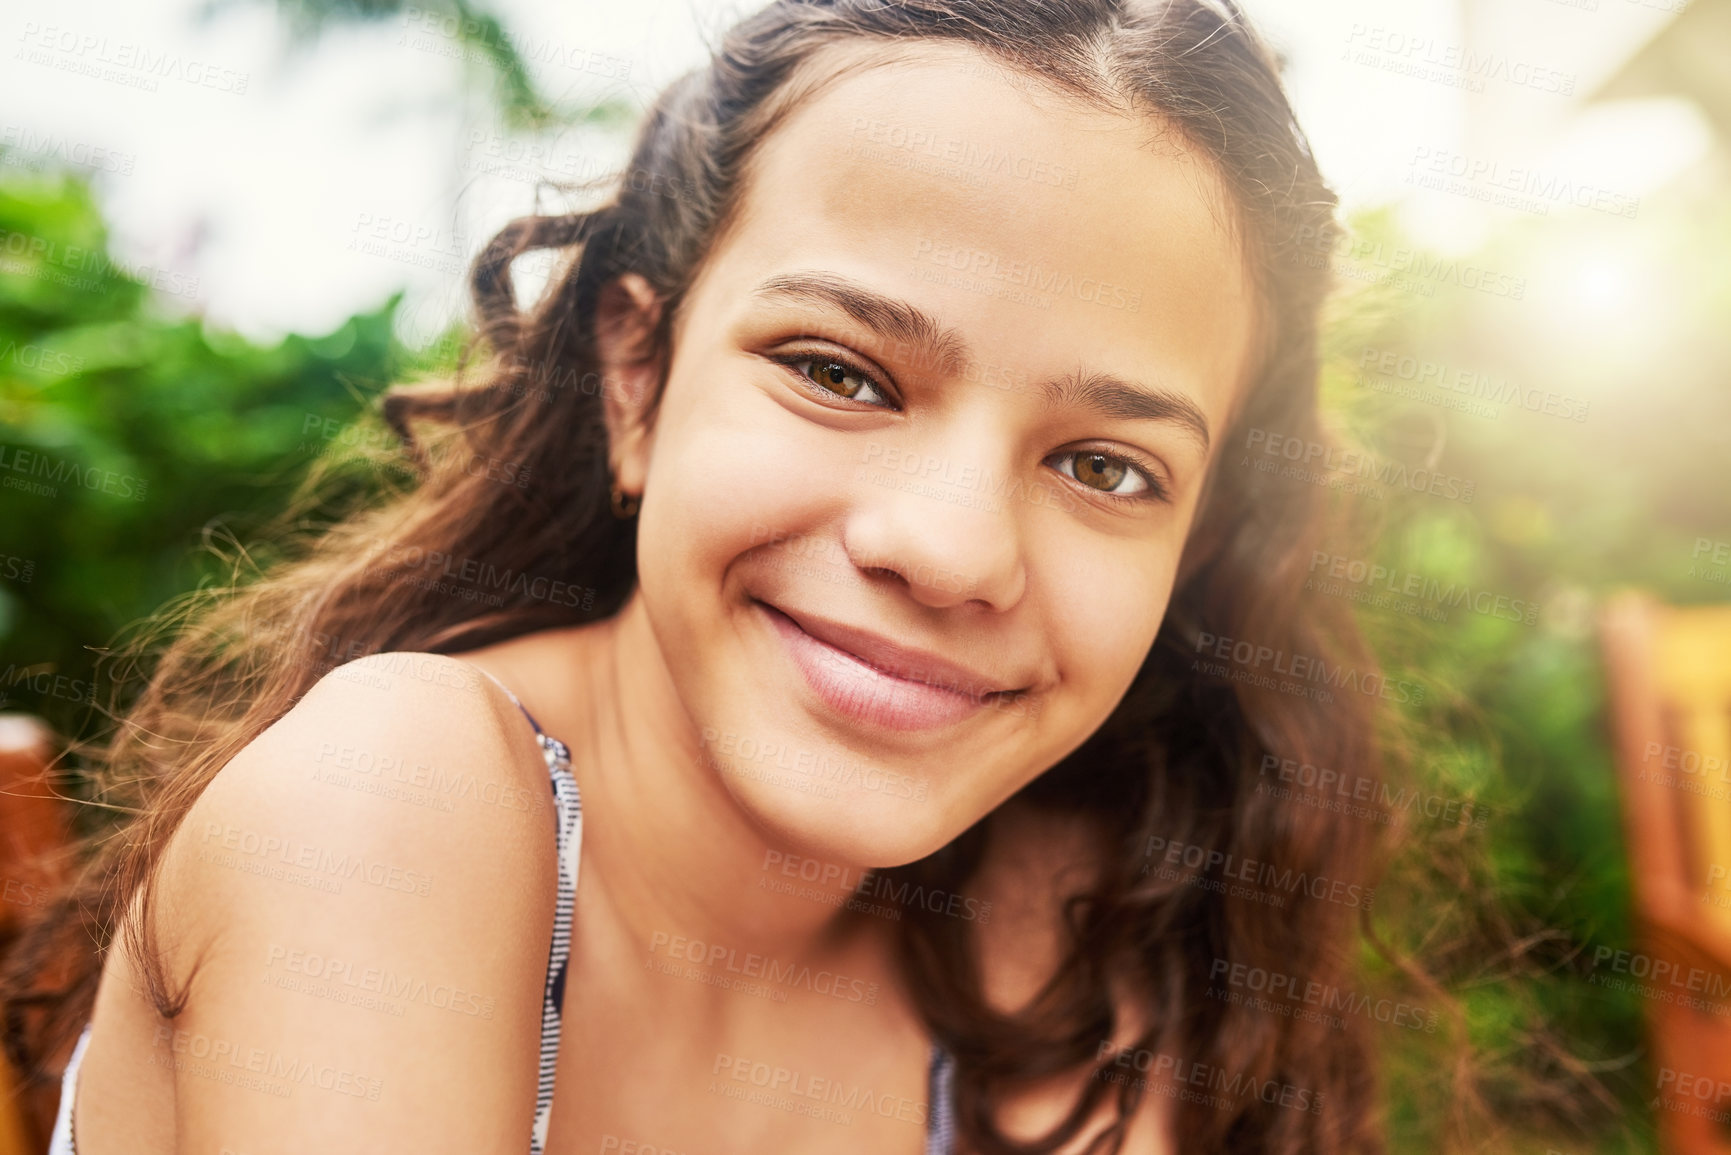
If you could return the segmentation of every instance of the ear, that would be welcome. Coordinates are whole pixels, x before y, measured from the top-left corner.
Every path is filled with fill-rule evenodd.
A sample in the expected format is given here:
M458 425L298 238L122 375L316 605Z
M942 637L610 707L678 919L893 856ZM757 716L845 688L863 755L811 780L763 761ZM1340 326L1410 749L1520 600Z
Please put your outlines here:
M604 414L608 432L610 461L617 486L626 494L641 495L653 433L647 416L664 368L653 339L661 317L662 303L646 279L637 273L627 273L606 284L599 293L595 322L596 345L601 371Z

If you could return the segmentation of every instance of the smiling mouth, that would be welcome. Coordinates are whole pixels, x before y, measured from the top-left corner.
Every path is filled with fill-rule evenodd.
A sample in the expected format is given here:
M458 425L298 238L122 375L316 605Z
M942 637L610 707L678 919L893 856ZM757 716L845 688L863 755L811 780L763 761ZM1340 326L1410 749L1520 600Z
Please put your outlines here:
M953 724L998 701L1013 700L1027 693L1027 689L1011 689L940 657L911 649L855 628L810 617L798 618L763 601L752 600L777 634L810 689L833 710L854 720L893 730L928 729Z

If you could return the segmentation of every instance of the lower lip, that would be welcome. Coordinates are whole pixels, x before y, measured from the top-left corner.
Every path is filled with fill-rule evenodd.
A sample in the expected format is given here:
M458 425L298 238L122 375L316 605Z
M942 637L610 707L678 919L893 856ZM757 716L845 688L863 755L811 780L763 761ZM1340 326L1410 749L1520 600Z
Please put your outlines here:
M809 635L784 614L762 603L756 603L775 629L811 689L833 710L854 720L898 731L924 730L950 725L979 711L992 695L979 698L883 673L849 653Z

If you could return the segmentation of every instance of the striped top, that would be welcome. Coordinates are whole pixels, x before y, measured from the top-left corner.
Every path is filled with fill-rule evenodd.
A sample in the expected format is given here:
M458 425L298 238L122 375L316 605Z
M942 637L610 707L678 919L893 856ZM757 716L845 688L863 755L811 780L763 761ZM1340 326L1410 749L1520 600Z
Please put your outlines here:
M542 731L541 727L508 687L493 678L533 727L547 767L555 805L557 854L559 864L554 925L544 992L536 1108L529 1147L531 1155L543 1155L553 1100L556 1062L559 1050L563 996L565 988L582 832L580 795L565 744ZM941 1045L934 1044L927 1078L928 1110L925 1155L951 1155L953 1148L953 1059ZM78 1070L90 1036L90 1024L85 1025L63 1074L62 1090L48 1155L77 1155L71 1122Z

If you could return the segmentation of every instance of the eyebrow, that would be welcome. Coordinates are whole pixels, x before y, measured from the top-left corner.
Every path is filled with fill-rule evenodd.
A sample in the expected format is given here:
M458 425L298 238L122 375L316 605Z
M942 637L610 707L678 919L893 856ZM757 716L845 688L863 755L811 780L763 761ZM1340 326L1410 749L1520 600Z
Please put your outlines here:
M974 362L967 342L960 334L913 305L829 273L796 273L774 276L756 288L756 297L817 303L841 310L881 338L911 346L921 357L951 375L960 375ZM1107 374L1079 372L1043 385L1048 409L1068 407L1090 409L1108 418L1174 423L1192 434L1206 453L1211 443L1211 430L1205 415L1188 399L1174 391L1133 384Z
M831 274L802 273L775 276L758 287L754 295L768 299L786 299L813 302L837 308L882 338L912 346L925 362L935 364L948 375L960 375L973 360L966 341L953 329L947 328L919 308Z
M1108 418L1174 423L1191 434L1206 454L1211 444L1211 430L1205 415L1187 398L1174 391L1132 384L1106 374L1078 372L1060 380L1047 382L1044 387L1048 407L1055 409L1067 406L1090 409Z

